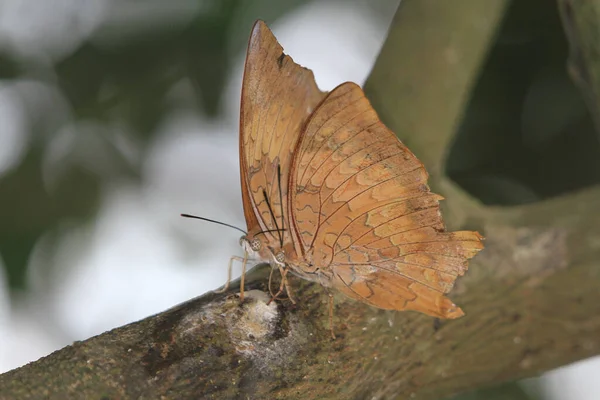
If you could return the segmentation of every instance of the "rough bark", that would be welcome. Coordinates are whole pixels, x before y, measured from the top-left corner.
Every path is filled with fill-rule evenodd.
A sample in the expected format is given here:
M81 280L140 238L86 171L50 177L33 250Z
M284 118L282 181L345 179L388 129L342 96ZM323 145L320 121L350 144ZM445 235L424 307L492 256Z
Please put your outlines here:
M441 176L444 156L473 81L508 1L496 0L465 0L460 3L418 0L403 1L366 89L385 122L420 156L431 171L434 188L445 196L444 217L450 229L477 229L486 236L486 249L475 258L466 276L460 279L450 296L467 314L454 321L439 321L421 314L381 311L336 295L335 326L337 340L329 339L327 295L319 285L292 280L299 303L296 307L285 301L267 306L265 288L267 269L258 267L248 277L249 298L241 306L234 286L226 295L208 294L146 319L69 346L24 367L0 375L0 399L48 398L233 399L436 399L469 389L530 376L600 353L600 186L533 204L511 207L485 207Z

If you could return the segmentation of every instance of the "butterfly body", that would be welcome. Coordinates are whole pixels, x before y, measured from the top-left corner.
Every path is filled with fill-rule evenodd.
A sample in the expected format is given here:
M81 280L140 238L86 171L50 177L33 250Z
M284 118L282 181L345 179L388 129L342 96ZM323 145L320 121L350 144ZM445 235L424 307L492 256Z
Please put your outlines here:
M446 232L439 209L440 196L431 192L427 184L428 175L422 163L380 120L360 87L352 82L343 83L329 93L320 92L311 71L296 64L284 51L263 21L257 21L250 36L242 89L240 128L240 161L242 196L248 232L241 242L247 257L268 263L282 272L283 282L288 271L300 277L340 291L349 297L379 308L397 310L413 310L442 318L456 318L464 314L445 295L452 287L456 278L467 270L467 261L483 248L481 235L470 231Z

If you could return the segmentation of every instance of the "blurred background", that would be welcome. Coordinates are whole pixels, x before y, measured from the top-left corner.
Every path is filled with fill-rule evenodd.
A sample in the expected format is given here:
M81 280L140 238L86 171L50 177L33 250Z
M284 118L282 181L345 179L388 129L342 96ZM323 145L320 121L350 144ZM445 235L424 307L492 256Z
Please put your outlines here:
M363 85L377 56L399 1L337 0L318 1L218 0L139 1L57 0L51 1L1 0L0 5L0 373L25 364L73 342L156 313L224 284L229 256L241 254L236 230L179 217L180 212L198 214L245 228L239 185L238 140L238 116L245 45L254 19L265 19L293 60L312 69L321 90L330 90L347 79ZM535 14L542 29L524 29L532 22L516 11L509 15L482 75L448 161L448 175L485 203L507 205L533 201L597 182L599 168L581 167L592 172L576 181L556 171L552 183L539 177L556 163L539 158L529 166L532 152L550 156L553 148L575 152L577 163L598 162L579 155L600 149L583 101L565 73L566 49L554 2L546 2L547 13ZM600 359L590 359L514 385L490 389L509 398L566 399L600 399ZM497 129L517 133L517 137L503 136L500 142L477 143L476 131L483 125L476 106L486 103L486 90L503 90L495 101L519 108L523 116L515 129L503 114L485 116L498 119ZM515 158L483 170L487 179L468 173L478 161L468 154L489 160L482 148L514 145L517 140L524 151L511 153ZM541 110L534 107L536 96L561 99ZM564 135L574 126L582 133L577 140L564 141ZM529 173L523 179L514 178L525 169Z

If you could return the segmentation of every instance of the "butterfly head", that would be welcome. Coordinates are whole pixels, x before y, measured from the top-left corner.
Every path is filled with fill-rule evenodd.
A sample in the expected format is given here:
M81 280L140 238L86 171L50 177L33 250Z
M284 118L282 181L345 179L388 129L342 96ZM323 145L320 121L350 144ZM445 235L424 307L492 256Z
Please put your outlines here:
M240 244L243 249L248 255L249 258L256 259L270 263L274 267L285 267L286 263L286 255L283 249L271 246L269 242L264 242L260 239L256 237L251 237L249 235L240 237Z
M250 258L255 258L261 251L263 247L260 239L256 238L250 238L247 236L242 236L239 241L240 245L243 249L248 254Z
M240 237L240 244L243 249L248 255L248 257L252 259L256 259L264 261L270 261L273 257L272 258L273 253L269 246L266 246L261 239L255 236L253 237L248 235Z

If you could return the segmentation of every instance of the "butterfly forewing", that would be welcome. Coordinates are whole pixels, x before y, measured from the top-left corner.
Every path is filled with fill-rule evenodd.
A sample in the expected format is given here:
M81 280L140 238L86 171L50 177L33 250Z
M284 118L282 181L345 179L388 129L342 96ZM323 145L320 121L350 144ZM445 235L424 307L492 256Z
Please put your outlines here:
M240 123L240 161L243 204L249 233L280 228L287 223L287 199L289 174L292 155L297 143L302 128L306 121L325 94L318 89L312 72L294 63L292 59L283 53L283 49L263 21L257 21L253 28L249 42L243 81ZM280 232L270 232L265 235L272 241L278 241ZM270 201L271 211L266 203ZM280 168L280 179L277 175Z
M481 236L475 232L445 232L439 209L440 196L431 193L426 183L428 176L422 164L379 119L360 87L352 83L345 83L333 90L318 107L306 125L294 157L290 204L299 250L309 259L305 261L327 271L331 279L330 284L349 296L383 309L415 310L439 317L456 318L463 312L444 296L452 287L457 276L462 275L467 268L467 260L482 249Z

